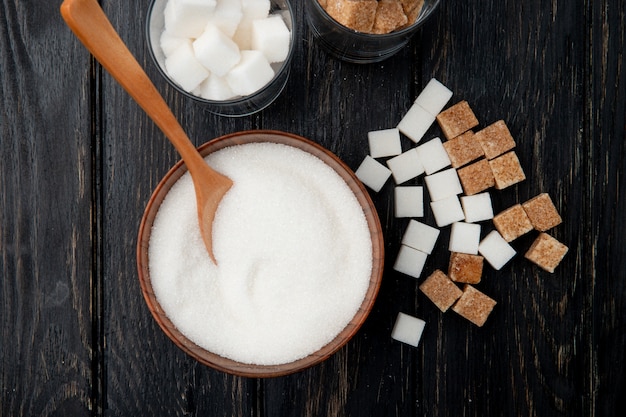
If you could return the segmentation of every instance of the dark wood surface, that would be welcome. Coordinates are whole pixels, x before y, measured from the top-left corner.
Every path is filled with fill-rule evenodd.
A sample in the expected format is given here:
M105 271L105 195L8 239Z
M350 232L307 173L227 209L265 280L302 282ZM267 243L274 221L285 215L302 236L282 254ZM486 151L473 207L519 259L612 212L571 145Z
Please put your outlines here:
M380 294L371 315L355 338L326 362L297 374L264 381L230 376L199 365L172 344L154 322L142 298L136 272L135 247L140 218L154 187L178 158L172 147L126 93L94 62L64 24L58 12L60 1L1 1L0 8L0 416L378 416L619 416L626 393L626 244L624 154L626 123L625 0L443 1L435 15L400 53L383 63L359 66L340 62L319 50L304 22L302 3L293 1L298 23L297 48L290 80L282 96L269 108L255 116L233 119L213 116L166 85L149 58L143 33L148 1L102 1L104 10L197 144L223 134L246 129L281 129L321 142L355 170L367 152L366 132L395 126L428 79L436 77L472 106L482 126L504 118L517 141L517 151L528 180L505 191L492 193L496 211L545 191L552 196L565 221L551 233L571 249L554 275L543 272L519 255L500 272L487 268L479 288L499 302L483 329L450 312L443 314L416 289L420 282L391 270L407 220L393 218L392 183L373 195L385 231L387 264ZM399 310L428 322L418 349L390 340L391 327ZM447 266L446 230L434 254L427 261L425 274ZM530 243L528 237L513 243L521 253Z

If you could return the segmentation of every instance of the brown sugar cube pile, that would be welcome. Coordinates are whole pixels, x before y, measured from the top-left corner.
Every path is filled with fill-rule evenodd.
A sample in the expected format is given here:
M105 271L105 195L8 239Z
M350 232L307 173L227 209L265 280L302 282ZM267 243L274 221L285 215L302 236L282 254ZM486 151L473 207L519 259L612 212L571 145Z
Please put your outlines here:
M526 177L519 160L515 152L511 151L494 159L489 161L489 164L493 173L495 181L495 188L501 190L518 183L524 181Z
M462 294L462 292L441 270L436 270L418 287L442 312L446 312Z
M540 232L544 232L562 223L562 219L557 210L550 197L547 193L542 193L522 204L523 207L534 228Z
M463 294L455 304L453 305L452 310L481 328L497 303L492 299L470 285L466 284L463 290Z
M382 34L389 33L407 24L408 20L401 3L397 0L380 0L378 3L378 7L376 12L374 24L372 29L372 33L377 34Z
M378 4L378 0L326 0L326 12L334 19L341 24L356 31L368 33L372 30L374 23Z
M487 161L485 158L457 170L457 173L465 194L469 196L479 193L495 185L496 183L490 164L491 161Z
M483 149L486 157L490 160L514 148L516 144L507 126L504 121L500 120L475 133L475 138Z
M568 247L563 244L556 239L542 231L526 253L524 257L548 272L554 273L555 269L560 263L568 251Z
M467 101L461 101L438 114L436 119L446 139L451 139L477 126L479 123Z
M450 258L448 271L448 275L451 280L455 282L471 284L477 284L481 282L483 268L484 258L479 255L452 252Z
M467 164L485 155L481 147L475 140L473 131L470 130L454 138L443 143L444 148L448 154L452 167L458 168Z
M494 216L493 223L498 231L507 242L510 242L527 233L533 230L533 226L521 204L516 204Z
M422 9L424 4L424 0L400 0L400 4L401 3L408 20L408 25L413 24L417 19Z

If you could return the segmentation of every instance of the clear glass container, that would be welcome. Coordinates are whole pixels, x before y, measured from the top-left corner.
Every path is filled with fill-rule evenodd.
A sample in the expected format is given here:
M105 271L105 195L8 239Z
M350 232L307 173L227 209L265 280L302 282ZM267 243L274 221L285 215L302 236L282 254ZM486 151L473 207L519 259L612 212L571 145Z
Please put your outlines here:
M439 4L439 0L425 0L421 11L415 22L409 26L386 34L371 34L358 32L343 25L332 18L320 4L318 0L305 0L307 21L315 39L322 47L332 55L344 61L363 64L383 61L395 54L404 47L415 33L432 14Z
M220 101L206 99L187 91L177 84L167 73L165 66L165 56L160 45L160 39L165 27L164 10L169 0L153 0L148 9L146 31L147 41L150 53L159 71L172 86L182 94L204 105L209 112L222 116L235 117L241 117L253 114L262 110L271 104L282 92L289 78L292 55L295 47L294 43L296 26L290 0L271 0L270 14L280 14L291 34L290 46L287 58L281 63L272 64L275 74L273 79L261 89L250 95L237 97L232 99Z

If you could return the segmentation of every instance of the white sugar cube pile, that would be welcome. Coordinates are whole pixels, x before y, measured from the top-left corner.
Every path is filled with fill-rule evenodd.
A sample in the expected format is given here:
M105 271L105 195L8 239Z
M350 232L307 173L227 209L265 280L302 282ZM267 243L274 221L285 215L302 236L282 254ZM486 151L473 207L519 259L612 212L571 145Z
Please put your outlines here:
M425 327L425 321L401 312L397 316L397 317L392 330L391 337L400 342L408 344L414 347L417 347L422 336L423 331Z
M291 40L291 32L280 14L270 14L270 0L169 0L164 10L165 29L160 38L160 45L165 57L165 72L183 89L206 99L222 101L252 94L270 82L275 74L275 68L288 57Z

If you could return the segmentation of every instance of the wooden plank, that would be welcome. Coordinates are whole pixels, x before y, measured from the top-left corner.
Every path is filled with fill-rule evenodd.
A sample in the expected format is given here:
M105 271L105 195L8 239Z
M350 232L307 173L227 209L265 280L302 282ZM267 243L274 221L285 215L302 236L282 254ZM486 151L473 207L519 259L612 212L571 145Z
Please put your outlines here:
M0 300L0 402L2 415L90 415L94 396L92 389L92 322L90 309L91 249L91 191L89 61L60 19L50 19L59 12L57 2L3 1L0 5L1 26L0 39L0 138Z

